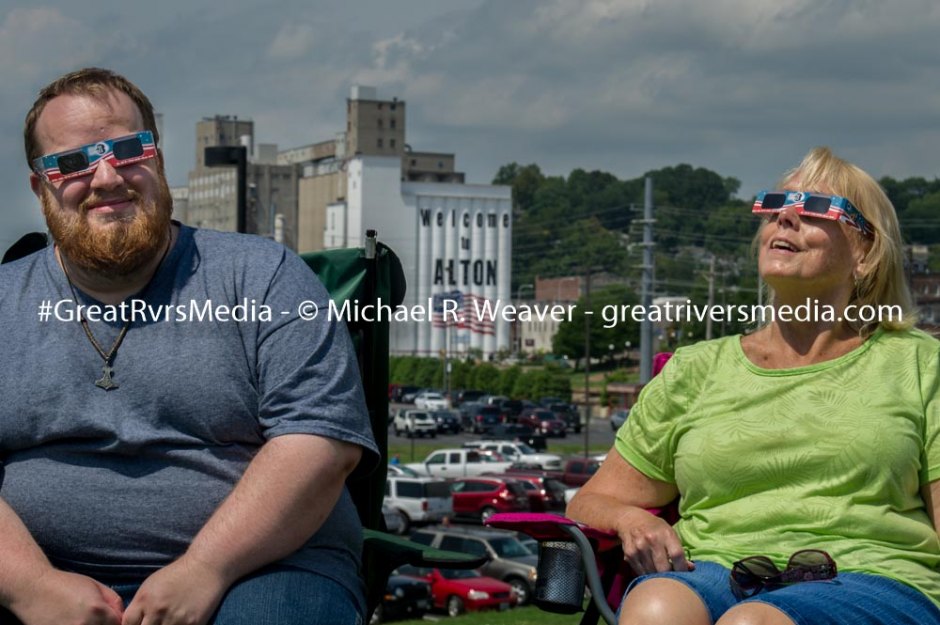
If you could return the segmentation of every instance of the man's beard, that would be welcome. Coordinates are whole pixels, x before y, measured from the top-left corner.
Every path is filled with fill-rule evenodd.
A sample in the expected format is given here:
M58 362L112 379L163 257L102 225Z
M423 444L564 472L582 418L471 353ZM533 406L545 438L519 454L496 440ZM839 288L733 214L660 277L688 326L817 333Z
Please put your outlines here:
M81 269L106 278L121 278L132 274L161 252L166 244L172 214L172 199L164 178L157 184L157 196L153 202L145 202L137 192L131 189L125 190L125 197L135 204L137 209L134 215L126 219L117 218L103 227L93 228L89 222L89 208L101 199L99 195L92 194L80 204L78 212L70 212L60 209L48 189L44 188L41 195L42 210L53 240L70 263Z

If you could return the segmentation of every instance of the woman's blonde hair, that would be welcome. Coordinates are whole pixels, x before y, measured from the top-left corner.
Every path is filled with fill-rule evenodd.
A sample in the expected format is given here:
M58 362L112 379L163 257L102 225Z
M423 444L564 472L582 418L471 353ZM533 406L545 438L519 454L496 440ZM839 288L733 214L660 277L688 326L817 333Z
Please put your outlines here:
M886 330L908 329L916 323L917 316L904 272L903 247L896 211L881 186L864 170L836 156L826 147L818 147L811 150L797 167L785 173L778 188L785 189L791 181L798 178L801 190L826 192L847 198L862 214L875 231L872 239L853 229L852 234L857 237L857 244L868 250L864 257L861 271L856 274L853 294L849 303L860 307L871 306L877 315L879 307L894 306L894 315L881 314L879 318L856 329L865 336L880 326Z

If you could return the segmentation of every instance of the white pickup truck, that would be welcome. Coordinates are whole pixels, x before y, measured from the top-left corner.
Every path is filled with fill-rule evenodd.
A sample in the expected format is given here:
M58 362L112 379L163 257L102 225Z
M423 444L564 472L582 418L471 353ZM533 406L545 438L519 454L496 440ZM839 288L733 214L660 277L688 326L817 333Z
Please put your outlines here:
M435 477L454 477L477 476L489 472L505 472L512 463L495 461L490 457L475 450L454 448L456 449L443 449L434 451L422 463L411 463L404 466L416 470L419 474Z
M475 441L463 444L467 448L496 452L511 461L525 463L539 469L558 471L562 470L562 458L558 455L538 452L527 444L514 441L492 440L494 441Z

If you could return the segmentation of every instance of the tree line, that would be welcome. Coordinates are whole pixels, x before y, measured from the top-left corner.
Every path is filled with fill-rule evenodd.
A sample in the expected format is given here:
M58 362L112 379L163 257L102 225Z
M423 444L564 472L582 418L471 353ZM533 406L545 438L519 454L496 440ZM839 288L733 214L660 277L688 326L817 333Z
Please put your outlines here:
M707 169L684 164L653 170L637 178L622 180L607 172L576 169L566 177L545 175L537 164L520 165L514 162L500 167L492 183L513 186L513 293L523 284L534 284L535 277L556 277L596 271L635 278L641 257L642 229L634 222L642 217L645 176L654 178L655 236L657 263L666 279L694 278L686 265L670 274L682 250L699 247L727 261L747 257L760 219L749 212L753 198L737 198L740 182ZM879 181L897 210L906 243L940 244L940 178L929 181L919 176L900 180L885 176Z
M484 391L489 394L505 396L514 399L529 399L536 400L542 397L557 397L569 402L571 395L569 375L555 366L534 369L520 366L498 367L490 363L467 360L452 359L449 384L450 389L471 389ZM443 389L445 385L443 359L408 356L391 356L390 361L390 383L413 385L421 387Z

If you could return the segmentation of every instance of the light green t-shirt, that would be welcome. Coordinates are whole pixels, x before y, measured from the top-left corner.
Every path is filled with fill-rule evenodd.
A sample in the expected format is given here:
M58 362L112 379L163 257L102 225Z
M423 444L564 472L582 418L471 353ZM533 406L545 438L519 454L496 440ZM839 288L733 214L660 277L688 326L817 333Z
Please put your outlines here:
M879 330L857 349L831 361L795 369L770 370L757 367L745 357L738 336L700 343L680 350L642 392L627 421L618 433L615 447L630 464L649 477L678 485L681 517L675 528L693 558L728 565L750 555L767 555L782 567L792 552L810 548L826 550L835 560L839 570L880 574L915 587L940 606L940 540L929 519L919 489L940 476L940 342L920 331L886 332Z

